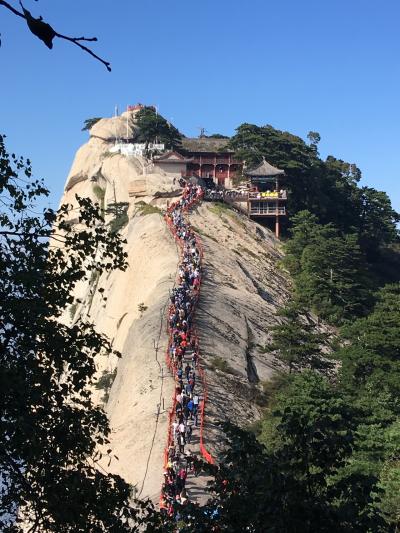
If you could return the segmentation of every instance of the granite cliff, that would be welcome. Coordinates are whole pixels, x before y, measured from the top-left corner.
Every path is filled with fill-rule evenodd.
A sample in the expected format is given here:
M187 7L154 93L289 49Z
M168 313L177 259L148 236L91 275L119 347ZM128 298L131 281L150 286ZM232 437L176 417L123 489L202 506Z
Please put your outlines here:
M95 401L104 404L112 429L111 446L118 459L103 467L118 473L137 487L138 494L157 500L162 480L163 454L167 436L168 416L174 384L165 363L166 336L166 314L170 291L174 285L179 257L177 248L162 217L162 211L172 199L179 197L180 188L176 180L157 170L143 157L128 157L111 151L116 137L125 135L128 121L131 135L134 130L134 112L130 118L125 113L118 117L99 120L90 131L90 139L78 151L67 179L62 202L76 205L75 195L90 197L105 208L117 204L123 205L124 213L118 224L125 240L129 266L126 271L91 278L77 288L74 304L64 312L64 320L72 323L80 316L85 316L94 322L98 330L108 335L122 355L122 359L99 357L97 362L99 379L98 386L93 392ZM246 424L257 419L263 382L267 381L278 365L272 354L266 353L262 348L270 339L270 327L277 322L276 311L288 300L290 285L287 277L279 265L282 254L279 243L270 231L226 206L205 202L191 213L190 221L204 245L204 277L196 318L209 394L204 435L208 449L217 457L221 434L217 423L227 418L239 424ZM104 289L105 302L99 289Z

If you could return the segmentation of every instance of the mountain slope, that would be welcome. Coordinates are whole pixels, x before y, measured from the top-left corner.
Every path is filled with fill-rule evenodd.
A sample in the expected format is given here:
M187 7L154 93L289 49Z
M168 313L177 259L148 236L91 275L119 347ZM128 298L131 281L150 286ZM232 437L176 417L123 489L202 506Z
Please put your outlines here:
M63 319L72 323L80 316L93 320L98 330L108 335L122 355L121 359L98 357L99 388L93 391L95 400L105 404L112 430L110 447L118 458L102 466L120 474L137 488L138 494L157 500L160 492L163 469L163 453L167 438L168 411L171 406L174 382L165 365L165 350L167 346L166 315L170 290L174 286L179 255L175 243L161 215L170 200L179 197L179 186L165 174L153 172L150 164L142 158L128 158L119 154L109 155L114 142L111 133L118 118L100 120L92 129L90 141L79 149L67 181L62 203L76 204L75 195L88 196L105 208L116 202L126 202L127 216L121 228L122 236L127 239L128 270L92 278L77 288L74 304L66 310ZM201 352L209 390L204 437L206 446L217 456L221 438L217 423L228 418L239 424L247 424L259 416L260 393L263 381L267 380L279 363L261 349L270 340L269 329L276 321L276 312L287 300L289 293L289 281L279 266L281 256L280 245L270 231L220 204L204 203L190 214L190 220L204 244L204 272L202 289L195 320L201 343ZM105 215L107 224L114 218L110 213Z
M216 423L226 419L243 426L259 417L262 383L268 380L279 364L271 354L263 353L262 347L270 340L269 327L277 322L276 313L289 297L289 281L279 267L279 261L282 256L279 243L270 231L232 210L218 204L204 204L191 215L191 222L200 234L204 245L204 275L201 295L196 318L202 349L202 355L207 371L209 399L206 409L207 413L206 442L213 452L217 453L220 440Z

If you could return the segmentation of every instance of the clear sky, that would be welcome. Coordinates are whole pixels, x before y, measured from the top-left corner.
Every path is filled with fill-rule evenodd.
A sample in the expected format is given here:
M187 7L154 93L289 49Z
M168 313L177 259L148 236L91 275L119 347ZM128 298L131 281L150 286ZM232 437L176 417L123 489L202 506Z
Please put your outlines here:
M57 206L75 151L88 137L81 130L84 119L96 116L112 116L116 104L121 111L128 104L139 102L158 105L161 113L187 135L198 135L200 125L208 131L231 135L242 122L272 125L304 137L311 129L321 134L320 152L323 157L329 154L357 164L363 172L363 182L389 193L396 208L400 211L400 140L399 135L400 113L400 0L181 0L115 0L111 2L104 0L25 0L24 5L36 15L40 14L61 33L77 36L98 36L92 48L112 63L112 72L73 45L57 40L52 52L29 33L23 22L0 6L0 27L2 43L0 50L0 131L7 134L9 148L32 159L36 174L45 178L52 192L51 204ZM8 0L16 6L17 0Z

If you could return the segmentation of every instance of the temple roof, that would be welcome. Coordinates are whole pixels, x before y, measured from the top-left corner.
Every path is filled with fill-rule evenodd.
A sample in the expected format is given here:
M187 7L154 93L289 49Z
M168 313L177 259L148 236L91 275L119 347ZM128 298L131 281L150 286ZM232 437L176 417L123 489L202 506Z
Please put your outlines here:
M279 169L275 167L270 164L263 158L263 160L261 164L257 167L252 170L246 171L247 175L256 177L263 176L273 176L282 175L284 174L284 170Z
M197 138L182 138L181 144L183 149L188 152L203 152L207 153L212 152L226 152L233 153L234 151L228 148L228 144L230 139L210 138L206 137L201 137Z
M169 151L153 159L154 163L187 163L192 161L192 159L190 158L186 158L181 154L175 151Z

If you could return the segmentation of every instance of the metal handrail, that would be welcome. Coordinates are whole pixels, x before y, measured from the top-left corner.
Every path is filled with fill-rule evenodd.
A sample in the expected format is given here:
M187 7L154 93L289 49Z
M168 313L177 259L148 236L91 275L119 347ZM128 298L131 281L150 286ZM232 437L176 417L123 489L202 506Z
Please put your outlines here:
M263 206L261 207L251 206L250 213L250 215L277 215L275 214L285 215L286 211L285 207L281 207L275 208L277 207Z

